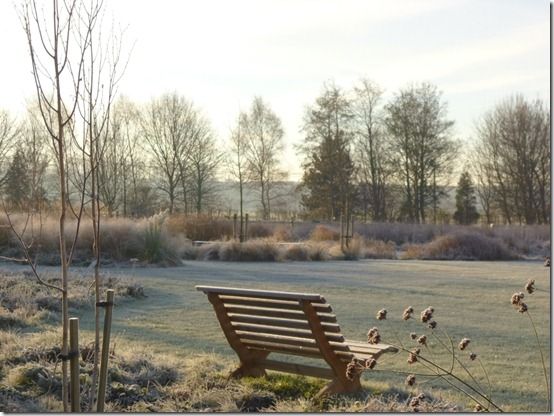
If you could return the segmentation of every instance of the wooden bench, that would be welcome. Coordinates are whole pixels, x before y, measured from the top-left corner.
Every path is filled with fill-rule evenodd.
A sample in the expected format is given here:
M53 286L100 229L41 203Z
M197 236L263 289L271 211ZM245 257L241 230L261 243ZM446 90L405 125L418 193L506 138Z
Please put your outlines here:
M234 377L266 375L265 369L317 377L332 380L317 395L354 392L361 389L359 373L350 381L346 376L346 367L353 358L363 359L376 358L386 352L397 352L397 348L384 344L371 345L366 342L346 340L343 336L331 307L321 295L315 294L205 286L196 286L197 290L204 292L213 306L225 337L240 359L240 366L230 375ZM325 360L329 368L272 360L267 358L270 353L290 354Z

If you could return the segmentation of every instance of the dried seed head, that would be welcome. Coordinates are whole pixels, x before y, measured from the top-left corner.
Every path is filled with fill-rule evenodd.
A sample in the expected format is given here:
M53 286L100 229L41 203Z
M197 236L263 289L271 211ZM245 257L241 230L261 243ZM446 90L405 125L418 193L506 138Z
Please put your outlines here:
M410 407L415 408L419 406L420 404L420 402L418 398L417 397L413 397L409 403Z
M483 407L479 404L476 404L474 408L474 412L481 412L483 411Z
M408 375L405 381L405 383L409 386L413 386L415 384L416 380L416 376L412 374Z
M473 352L469 355L470 360L474 361L477 357L477 354Z
M522 302L519 305L519 309L517 310L521 313L525 313L528 309L528 305L527 307L526 303Z
M417 334L415 333L410 333L410 337L412 340L416 340L417 336Z
M411 306L410 306L404 310L403 313L402 319L404 320L408 320L411 318L414 311L413 307Z
M511 304L515 306L519 305L521 301L523 298L523 293L519 292L520 293L514 293L511 297Z
M421 321L425 323L432 319L432 316L434 312L434 307L433 309L430 305L429 307L422 311L420 315L420 317Z
M368 337L368 343L371 344L377 344L380 342L381 338L381 337L377 328L375 327L374 327L370 329L367 335Z
M535 281L534 279L530 279L526 284L525 286L525 290L530 294L532 294L535 290L535 286L534 288Z
M427 340L427 336L425 335L420 336L417 340L417 343L421 345L426 345Z
M386 319L387 311L386 309L382 309L378 311L376 318L379 320L384 320Z
M424 393L420 393L417 397L420 401L424 401L426 397Z
M352 362L348 364L346 370L346 378L351 381L353 380L356 373L356 368L355 366Z
M409 353L408 361L407 359L408 364L412 364L416 362L417 362L417 356L420 352L420 350L421 349L417 348L413 350Z
M550 256L546 256L544 259L544 267L550 267L550 263L551 259Z
M358 373L359 374L363 370L363 366L360 364L358 359L354 358L352 358L352 359L348 364L346 370L346 377L347 379L352 381Z
M459 349L461 350L465 350L465 349L469 344L472 341L468 338L464 338L460 341L459 345Z
M428 327L431 329L435 329L437 325L436 321L432 320L434 321L430 321L428 324Z
M372 369L376 366L377 362L377 360L373 358L369 358L371 359L366 359L364 363L364 367L367 369Z

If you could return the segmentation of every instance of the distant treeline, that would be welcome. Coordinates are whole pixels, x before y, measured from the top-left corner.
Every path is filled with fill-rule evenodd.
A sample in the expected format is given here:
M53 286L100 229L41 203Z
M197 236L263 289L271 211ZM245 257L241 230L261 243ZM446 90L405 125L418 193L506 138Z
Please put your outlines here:
M265 219L288 216L320 220L337 219L345 209L352 209L359 219L378 222L397 221L415 223L471 223L477 221L533 224L550 222L550 134L549 109L539 100L529 100L520 95L510 96L481 116L471 143L462 142L453 136L454 121L448 118L446 104L436 86L426 83L410 85L396 92L388 102L384 102L382 88L363 78L352 89L344 90L332 83L324 84L321 94L306 110L302 130L305 139L296 149L303 157L303 175L298 187L292 187L282 166L285 134L280 118L261 97L255 97L249 110L239 113L223 148L217 141L208 119L191 101L176 93L167 93L141 106L121 96L111 106L108 125L99 138L98 187L102 212L109 216L148 216L165 209L172 213L226 213L245 210L245 194L256 200L254 216ZM26 116L19 120L0 109L0 184L6 209L13 211L46 211L59 206L59 185L53 179L58 167L47 131L36 107L31 106ZM71 201L80 198L89 185L83 170L77 125L68 124L66 164ZM457 181L456 210L445 210L441 202ZM232 198L221 186L224 181L235 184ZM452 177L455 168L463 172L460 178Z

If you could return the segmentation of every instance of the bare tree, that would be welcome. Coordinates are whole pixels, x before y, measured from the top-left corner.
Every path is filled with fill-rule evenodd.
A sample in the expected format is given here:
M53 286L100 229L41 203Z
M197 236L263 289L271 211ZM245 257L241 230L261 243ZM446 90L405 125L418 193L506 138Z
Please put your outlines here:
M399 177L404 184L404 200L402 217L410 222L424 223L426 219L426 209L431 205L436 206L439 196L436 185L436 179L446 181L452 169L453 162L457 154L459 146L458 142L450 137L450 131L454 122L446 118L447 112L446 104L441 100L441 95L435 86L425 83L400 90L385 108L386 113L385 122L390 136L393 152L393 159L400 172Z
M181 186L183 191L183 199L185 203L185 212L188 208L187 203L187 195L188 187L186 183L186 155L190 144L187 140L187 132L192 106L185 98L175 93L170 93L153 100L144 110L142 116L142 128L147 150L150 152L152 165L161 174L159 187L169 197L169 214L173 213L178 195L178 187Z
M274 187L277 181L284 179L285 175L279 168L279 160L284 148L283 141L284 132L279 118L260 97L255 97L249 112L243 116L244 120L246 144L245 148L248 162L247 170L249 175L249 179L254 182L259 192L263 218L269 219L271 212L271 201L275 198Z
M101 0L91 0L88 7L83 9L81 16L81 21L85 22L84 31L79 33L82 42L88 39L88 46L85 56L82 74L83 87L80 93L78 108L83 124L83 137L81 150L88 158L90 177L89 193L91 204L91 214L93 233L93 242L92 251L94 259L95 327L95 336L91 385L89 393L88 410L92 411L96 405L100 341L100 264L101 242L100 237L101 209L100 196L101 182L100 168L106 149L111 143L109 132L111 109L117 90L117 86L125 67L125 63L121 61L121 36L111 32L109 38L104 39L100 28L103 22L103 4ZM99 403L98 411L103 409L103 403Z
M377 221L386 221L387 205L387 182L391 172L390 161L382 118L380 103L383 91L379 86L367 79L362 79L354 89L355 96L352 106L355 135L355 157L358 167L357 171L364 191L363 195L368 195L368 203L372 220Z
M48 139L47 133L36 117L38 115L32 109L28 109L28 118L22 127L19 145L23 153L26 167L29 186L29 209L34 213L42 213L44 206L47 202L45 179L46 172L49 165L46 146Z
M471 168L475 174L476 180L476 192L482 209L485 215L485 219L487 224L493 223L493 214L495 210L495 200L494 175L491 169L491 165L487 163L480 163L484 154L481 146L476 146L473 150L471 156Z
M106 207L110 216L121 207L123 216L128 216L130 206L132 213L136 210L138 197L137 192L138 187L144 179L144 163L139 144L140 132L138 108L132 102L125 98L121 97L114 103L110 120L109 135L99 165L99 188L101 200Z
M152 166L161 173L159 188L167 194L169 199L169 212L173 214L180 189L183 203L183 209L185 213L190 212L193 205L196 212L201 210L206 197L213 193L212 180L220 158L219 154L216 150L212 132L207 120L192 103L176 93L171 93L154 100L147 106L142 116L142 130L145 138L147 150L152 154Z
M196 212L199 215L206 204L214 195L216 191L215 182L215 173L222 159L222 153L217 150L215 141L210 128L206 120L200 117L193 128L194 132L192 137L192 141L188 155L188 164L190 168L191 189Z
M32 74L36 90L38 105L43 123L51 139L57 164L60 193L60 210L59 229L61 272L61 286L56 287L62 298L62 355L67 358L68 350L68 327L69 323L68 306L68 270L71 254L68 255L65 237L65 227L68 204L67 179L66 175L67 167L66 157L68 144L67 131L73 121L81 87L84 58L90 38L90 32L86 31L84 39L75 37L75 30L81 23L79 13L80 3L75 0L62 3L55 0L47 12L44 8L44 4L40 2L40 11L35 0L27 0L21 9L20 15L27 38L31 62ZM64 411L68 411L68 368L67 361L65 358L62 362L62 398ZM41 281L36 269L32 266L37 278Z
M549 141L550 127L548 111L540 100L528 101L521 95L515 95L498 104L493 110L484 115L477 128L477 166L480 172L486 173L486 178L494 194L494 200L508 223L517 222L530 224L537 223L548 223L550 219L550 145Z
M2 179L5 168L5 164L8 153L13 148L13 144L17 138L20 132L20 126L16 119L11 116L7 111L0 109L0 185L2 185L3 179Z
M230 145L228 150L226 163L228 172L234 180L238 182L239 190L239 214L240 216L239 241L243 242L245 238L243 234L244 226L244 187L247 181L247 171L246 142L245 131L247 119L245 113L240 113L237 122L231 133Z

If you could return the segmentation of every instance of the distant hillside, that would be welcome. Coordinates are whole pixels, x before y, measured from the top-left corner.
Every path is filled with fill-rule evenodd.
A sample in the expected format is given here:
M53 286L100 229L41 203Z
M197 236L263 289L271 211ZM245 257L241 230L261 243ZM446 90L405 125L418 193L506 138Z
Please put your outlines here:
M272 203L271 211L276 212L287 212L294 213L302 210L301 201L301 194L298 188L299 182L288 181L277 184L275 194L276 196ZM213 204L214 208L222 213L238 211L240 201L238 184L227 181L216 183L217 192L217 196ZM253 186L246 186L243 191L244 205L244 210L254 217L260 208L259 193ZM455 199L456 187L452 186L446 188L447 196L441 199L439 204L439 208L452 214L455 210ZM479 210L481 206L477 203Z
M301 199L301 194L297 191L298 182L282 182L275 185L274 197L271 203L271 210L283 212L299 212L302 208L300 203ZM237 183L227 181L216 183L217 193L217 197L214 204L216 209L226 213L228 211L235 212L239 211L240 199L239 187ZM254 217L260 209L260 196L259 191L252 186L245 186L243 190L243 210Z

